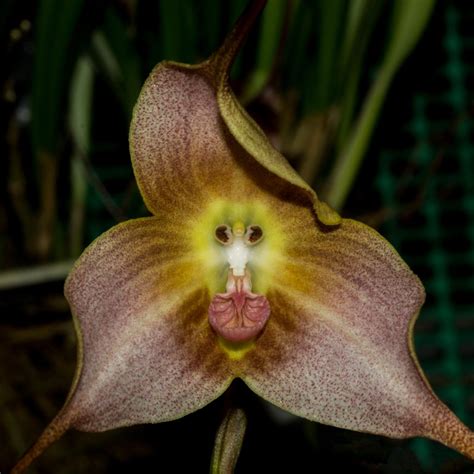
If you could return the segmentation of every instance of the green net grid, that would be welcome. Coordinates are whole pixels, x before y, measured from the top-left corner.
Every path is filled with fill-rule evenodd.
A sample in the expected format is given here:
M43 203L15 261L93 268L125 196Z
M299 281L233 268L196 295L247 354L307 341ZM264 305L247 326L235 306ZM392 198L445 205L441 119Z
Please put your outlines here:
M413 149L386 150L379 161L376 185L380 194L383 207L394 212L381 230L422 279L427 291L427 300L415 329L415 341L420 360L436 393L470 426L474 426L474 143L473 124L468 105L474 100L474 94L469 87L474 68L464 58L474 54L474 36L470 35L469 24L463 16L465 12L454 2L447 7L444 17L445 27L443 42L446 62L432 79L442 84L437 93L419 93L414 96L412 118L404 132L410 135L415 145ZM423 440L415 440L414 447L424 466L433 472L451 453L435 443ZM448 131L451 138L438 145L433 139L434 135ZM470 18L474 22L474 8Z

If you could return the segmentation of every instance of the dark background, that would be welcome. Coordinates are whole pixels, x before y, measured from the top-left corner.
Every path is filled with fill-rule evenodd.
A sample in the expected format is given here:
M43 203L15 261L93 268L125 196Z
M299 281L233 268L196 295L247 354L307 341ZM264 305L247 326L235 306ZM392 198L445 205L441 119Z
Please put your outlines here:
M61 285L69 264L92 239L121 220L146 214L130 166L127 138L131 109L142 83L155 63L164 58L196 63L215 49L246 2L188 1L4 1L0 3L1 67L0 263L0 471L9 467L34 440L62 405L71 382L75 363L75 335ZM415 329L417 353L436 393L470 426L474 426L474 183L473 131L474 67L474 4L468 1L450 0L438 2L422 39L397 74L385 102L358 177L345 204L342 215L358 218L374 226L389 239L427 286L428 299ZM266 82L247 102L247 107L296 168L302 169L309 141L291 141L309 118L315 132L331 133L322 125L341 96L326 78L337 78L338 45L322 70L320 56L326 2L278 2L285 18L295 11L292 21L284 21L275 33L263 33L262 22L257 25L233 71L235 90L245 96L253 72L269 63L265 50L275 53ZM355 473L472 472L472 466L461 456L429 440L401 441L335 429L278 413L236 381L231 396L246 409L249 422L237 472L324 472L345 469ZM227 403L223 397L198 412L174 422L121 429L99 434L69 432L37 462L31 472L47 473L166 472L207 472L215 433ZM365 51L356 104L357 112L376 73L386 42L391 2L379 2L383 5L374 22ZM93 80L90 112L71 122L71 96L87 92L76 86L78 57L90 62ZM322 189L339 149L335 143L326 146L311 184ZM91 133L84 145L76 134L88 124ZM32 283L32 268L40 269L38 283ZM343 15L333 28L343 28ZM50 264L63 264L55 274Z

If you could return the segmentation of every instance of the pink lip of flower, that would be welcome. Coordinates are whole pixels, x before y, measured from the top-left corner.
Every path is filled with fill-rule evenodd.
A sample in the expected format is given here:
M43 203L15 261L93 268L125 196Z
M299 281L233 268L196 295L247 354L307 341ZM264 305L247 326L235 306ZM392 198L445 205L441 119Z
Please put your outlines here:
M227 82L228 69L246 33L264 2L254 2L219 51L205 62L195 66L166 62L159 64L148 77L136 106L130 132L132 163L143 198L153 216L121 223L101 236L87 248L68 277L64 290L72 310L79 343L77 372L64 407L13 471L20 472L67 429L101 431L128 425L173 420L197 410L221 395L236 376L242 379L255 393L291 413L330 425L399 438L425 435L474 459L474 434L436 397L417 363L411 340L414 322L425 297L422 285L390 245L372 229L354 221L339 218L291 168L237 102ZM251 224L260 228L263 241L239 250L234 270L224 247L233 225L240 237Z
M250 290L250 274L247 270L243 276L234 276L230 270L226 289L226 293L219 293L214 296L209 307L209 322L215 332L227 340L233 342L244 342L252 340L261 333L270 315L270 306L268 300L262 295L253 294Z

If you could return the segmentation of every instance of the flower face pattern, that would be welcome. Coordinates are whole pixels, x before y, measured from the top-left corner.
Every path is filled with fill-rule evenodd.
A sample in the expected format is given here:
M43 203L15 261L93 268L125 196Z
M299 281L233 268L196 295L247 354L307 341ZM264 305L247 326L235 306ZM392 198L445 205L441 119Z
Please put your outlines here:
M228 86L227 73L237 47L253 18L246 16L220 50L207 61L196 66L167 62L157 65L146 82L136 105L130 132L132 161L139 188L152 217L126 221L103 234L86 249L66 281L65 292L73 313L80 346L77 373L66 404L38 442L30 459L67 429L101 431L131 424L170 421L199 409L221 395L235 378L241 378L256 394L287 411L312 420L344 428L395 437L428 436L474 458L474 436L433 393L416 360L411 339L414 322L424 300L423 286L395 251L376 231L358 222L339 218L296 174L240 106Z

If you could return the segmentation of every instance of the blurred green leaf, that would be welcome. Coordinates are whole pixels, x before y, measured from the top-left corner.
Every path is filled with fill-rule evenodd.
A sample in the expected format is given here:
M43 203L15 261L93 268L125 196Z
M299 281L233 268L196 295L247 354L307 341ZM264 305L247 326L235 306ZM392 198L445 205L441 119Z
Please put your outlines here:
M108 8L106 11L103 24L101 30L94 33L93 40L94 51L99 58L99 62L98 66L103 70L112 87L119 99L127 115L127 118L131 117L132 110L139 93L141 87L142 79L140 71L140 61L127 26L112 8Z
M340 102L340 123L337 140L339 149L346 141L352 124L359 93L359 85L362 73L369 40L380 16L385 0L354 0L350 3L341 51L340 69L338 74Z
M347 0L320 0L317 15L318 28L319 34L315 40L316 42L315 50L317 53L314 64L310 66L306 95L310 110L320 110L328 107L333 104L338 80L337 73L338 73L337 66L339 59L340 44L343 30L346 20Z
M273 0L271 7L264 10L262 16L262 26L259 31L259 39L257 49L257 54L256 63L252 73L241 96L241 100L244 104L249 102L259 94L269 79L277 57L278 48L281 40L281 35L287 9L287 0Z
M32 106L32 125L33 145L36 152L40 150L55 153L58 143L59 133L63 112L61 108L73 65L73 44L78 44L73 41L77 23L83 7L84 0L40 0L39 5L36 28L35 58L33 75Z
M433 8L435 4L435 0L418 0L414 2L411 0L397 0L394 4L393 21L390 41L385 56L383 68L392 71L398 68L417 43L428 22Z
M394 5L393 23L388 45L380 69L365 101L363 107L350 137L342 151L335 161L328 183L325 195L327 200L336 210L340 210L344 204L360 166L389 87L395 74L402 63L418 41L427 24L434 6L434 0L419 0L415 2L411 0L397 0Z
M83 156L89 153L90 147L92 108L94 76L93 65L91 59L85 55L78 59L72 79L70 91L69 126L74 142L74 149L71 161L70 175L71 189L71 204L69 224L70 246L70 256L78 256L83 248L85 204L87 189Z
M311 67L311 63L308 59L309 54L307 48L314 27L313 22L313 17L314 9L306 2L297 0L291 11L291 17L287 51L286 52L285 64L289 65L285 73L287 78L288 86L295 89L302 90L307 80L307 66Z
M69 123L70 130L75 143L79 148L82 153L87 154L90 148L90 139L92 108L93 86L94 73L91 59L87 56L80 56L77 62L72 78L70 90Z
M159 3L160 19L160 39L162 43L163 58L184 62L193 62L196 57L196 49L198 26L196 22L196 15L193 8L195 8L192 3L186 0L174 0L170 1L162 1Z

